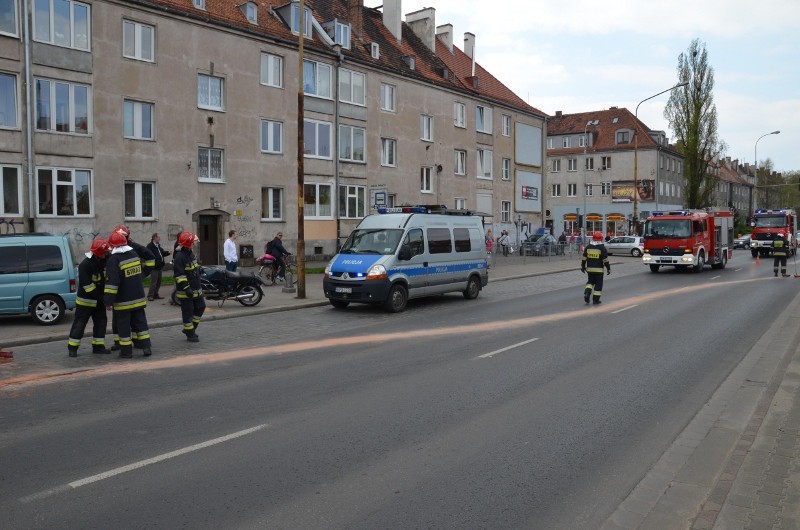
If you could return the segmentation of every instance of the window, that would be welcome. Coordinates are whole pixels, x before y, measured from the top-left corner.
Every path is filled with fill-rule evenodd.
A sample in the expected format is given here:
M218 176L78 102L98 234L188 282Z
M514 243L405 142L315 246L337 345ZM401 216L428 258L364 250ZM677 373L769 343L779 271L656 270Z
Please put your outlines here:
M283 219L282 213L283 207L283 188L265 187L261 191L261 203L262 211L261 216L262 220L267 220L274 221Z
M571 197L575 197L577 194L577 184L573 183L569 183L571 184L568 184L568 196Z
M331 99L331 75L332 70L330 65L313 61L304 60L303 74L304 94L314 96Z
M553 149L554 147L554 140L552 137L548 137L547 140L547 149Z
M559 184L553 184L552 187L552 197L560 197L561 193L561 185Z
M282 86L283 64L283 57L271 54L263 53L261 55L260 82L263 85L281 88Z
M150 62L154 62L154 39L155 29L151 26L135 22L125 20L123 23L123 57Z
M456 102L454 105L454 124L456 127L465 128L466 126L466 108L465 104Z
M31 273L42 272L49 272L60 271L63 266L63 258L59 247L54 245L29 245L27 248L27 254L28 268L27 272Z
M153 104L128 100L124 100L124 129L123 134L125 138L143 140L151 140L154 138L153 133Z
M467 203L465 198L455 198L454 201L454 206L456 210L463 210L467 209Z
M611 195L611 191L612 185L611 187L611 182L602 182L601 185L601 195L606 196Z
M211 110L224 110L223 78L201 74L198 74L198 107Z
M511 136L511 116L506 115L502 115L501 134L504 136Z
M434 254L448 254L452 252L452 243L450 229L448 228L427 228L427 234L429 253Z
M466 160L467 154L465 150L455 150L454 169L455 175L466 175Z
M560 172L561 170L561 159L553 159L552 162L552 172Z
M341 69L339 75L339 95L340 101L365 106L365 74L343 69Z
M343 24L337 21L335 23L335 29L334 42L341 45L345 49L350 49L351 37L351 26L348 24Z
M381 84L380 103L382 110L393 112L395 111L396 107L395 99L396 87L392 85L386 84Z
M492 170L492 150L477 149L477 178L482 179L492 179L493 175Z
M594 161L593 157L587 157L585 160L585 169L590 171L594 170Z
M224 151L220 149L204 148L198 148L198 180L206 182L224 182Z
M501 201L501 222L507 223L511 222L511 201Z
M3 34L11 36L17 36L17 4L16 0L0 0L0 34Z
M22 176L20 166L0 165L0 173L2 177L2 181L0 209L0 215L22 215Z
M568 171L576 171L577 169L577 159L575 158L571 158L573 159L568 159Z
M412 257L424 253L424 241L422 229L416 228L408 231L408 232L402 243L404 245L410 245Z
M37 168L36 178L38 213L41 216L71 217L80 216L91 216L92 210L91 170L60 168Z
M282 153L282 138L283 124L282 122L266 120L261 120L260 137L261 135L261 152L267 153L278 154Z
M579 135L579 147L585 147L586 145L586 137L585 135L581 135L580 137Z
M196 8L200 9L205 10L205 0L193 0L193 3Z
M420 115L420 139L432 142L433 140L433 117L426 115Z
M257 5L252 2L247 2L244 7L245 15L248 21L253 24L257 24Z
M304 155L308 157L331 159L332 155L331 148L332 141L331 137L332 129L331 124L327 122L305 119L304 122Z
M601 167L604 171L605 170L611 169L611 157L609 156L603 156L601 159L602 164Z
M154 208L156 203L155 196L155 191L156 187L154 182L142 182L126 181L124 184L124 206L125 210L124 215L126 219L151 219L155 218Z
M294 34L299 34L300 20L299 3L293 3L291 7L291 29ZM310 10L308 7L304 7L304 14L303 18L304 28L304 36L310 39L312 31L312 15Z
M501 180L510 180L511 164L511 159L505 158L502 159L501 176Z
M365 128L340 125L339 130L339 159L344 161L361 162L365 161Z
M361 218L365 216L366 194L366 188L362 186L343 185L339 187L339 213L341 218Z
M616 143L618 144L629 143L630 139L630 132L628 131L618 131L616 134Z
M328 219L332 218L332 185L328 184L304 184L304 216L307 218L323 218Z
M479 132L483 132L488 134L492 134L492 109L488 107L480 106L476 106L476 130Z
M371 43L371 57L374 59L379 59L380 57L380 48L379 43L375 42Z
M570 137L563 137L562 140L562 147L565 148L569 148L570 146Z
M423 193L433 193L432 176L433 167L422 167L420 173L420 191Z
M660 155L660 169L663 169L664 167L664 156L662 155Z
M16 76L7 74L0 74L0 127L16 128L18 125L18 121Z
M69 0L34 0L34 40L65 47L88 51L90 44L90 9L89 5Z
M585 187L585 194L588 198L589 197L593 196L593 185L591 184L586 184Z
M394 167L396 166L396 150L397 148L395 139L381 138L381 166Z
M36 79L36 129L41 130L86 134L90 133L91 102L90 87L66 82L41 79Z

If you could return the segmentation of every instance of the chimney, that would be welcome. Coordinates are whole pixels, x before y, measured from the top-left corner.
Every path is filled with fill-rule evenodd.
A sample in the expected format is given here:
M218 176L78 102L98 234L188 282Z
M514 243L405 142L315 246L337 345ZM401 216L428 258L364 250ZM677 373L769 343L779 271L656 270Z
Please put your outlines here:
M360 37L363 30L363 6L364 8L363 0L347 0L348 13L348 17L351 25L352 33Z
M436 27L436 35L440 40L447 48L452 55L453 51L453 24L446 24Z
M476 44L475 39L475 34L468 32L464 32L464 51L467 56L472 60L472 71L471 76L474 77L475 75L475 48Z
M398 44L402 41L402 23L401 19L402 5L402 0L384 0L383 5L383 24L397 40Z
M412 13L406 14L405 19L406 22L414 32L431 51L435 53L435 8L424 8Z
M558 118L562 117L562 112L561 110L557 110L555 114L556 118Z

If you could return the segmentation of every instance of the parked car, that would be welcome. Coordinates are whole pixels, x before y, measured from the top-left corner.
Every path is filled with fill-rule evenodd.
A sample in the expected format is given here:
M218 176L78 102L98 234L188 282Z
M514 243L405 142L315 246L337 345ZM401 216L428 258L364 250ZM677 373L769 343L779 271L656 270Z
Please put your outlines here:
M553 235L547 234L534 234L529 236L522 244L522 249L523 255L564 255L564 248Z
M619 236L610 239L605 245L609 254L627 254L636 257L640 257L643 255L644 245L643 237L637 236Z
M745 234L741 236L734 239L733 246L734 249L750 249L750 234Z

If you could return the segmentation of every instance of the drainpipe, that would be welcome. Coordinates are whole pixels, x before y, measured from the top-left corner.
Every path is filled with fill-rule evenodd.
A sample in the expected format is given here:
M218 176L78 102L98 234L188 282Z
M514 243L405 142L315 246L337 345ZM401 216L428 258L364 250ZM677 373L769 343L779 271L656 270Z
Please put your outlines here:
M27 157L26 166L28 185L28 232L35 232L35 208L34 193L35 193L33 176L34 164L33 141L33 116L31 98L32 85L30 51L30 28L29 21L28 0L22 2L24 9L23 39L24 43L26 98L26 111L25 115L26 125L26 145Z
M335 252L338 252L340 237L340 213L339 209L340 205L340 197L339 180L340 164L338 155L339 141L339 121L340 117L339 96L339 81L340 67L344 59L341 50L341 45L335 44L333 48L336 55L335 72L334 103L335 112L334 115L334 145L332 146L334 151L334 165L335 187L333 195L334 202L333 209L335 217L336 235Z

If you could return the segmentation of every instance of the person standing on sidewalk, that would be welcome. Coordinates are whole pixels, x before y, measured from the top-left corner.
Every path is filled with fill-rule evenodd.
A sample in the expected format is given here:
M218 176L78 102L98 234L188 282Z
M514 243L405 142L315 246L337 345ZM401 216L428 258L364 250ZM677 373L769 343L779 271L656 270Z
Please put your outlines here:
M206 307L204 298L201 291L200 270L196 257L192 251L192 247L199 239L193 232L182 232L178 239L180 250L176 252L173 261L175 283L177 291L176 296L180 304L183 324L183 331L189 342L200 342L196 331Z
M153 254L155 264L150 273L150 277L151 281L148 294L148 300L161 299L159 295L159 291L162 279L162 273L165 263L164 258L172 253L163 249L160 245L160 237L158 233L154 233L151 238L151 242L147 245L147 249Z
M597 231L593 233L591 243L585 247L582 258L581 273L588 273L588 279L584 291L584 300L587 305L592 297L594 304L600 304L603 284L603 267L605 267L607 274L610 274L610 265L606 248L603 242L603 236L601 232Z
M78 265L78 287L74 320L70 330L68 341L68 357L77 357L77 352L86 327L90 318L93 324L92 347L94 354L111 354L110 350L105 347L105 337L107 322L106 310L102 300L104 291L106 259L111 249L106 239L96 238L91 245L90 251L85 253L85 259Z
M223 247L226 270L233 272L236 272L238 267L238 256L235 241L237 237L235 230L229 230L228 237L224 243L224 249Z
M777 234L776 238L773 242L772 250L774 258L774 263L773 268L775 277L778 277L779 265L782 277L786 277L790 276L786 272L789 243L783 232Z
M155 265L155 257L146 246L133 241L130 234L130 229L124 225L117 225L112 232L121 234L125 237L127 244L139 257L142 265L140 279L143 280ZM149 339L149 330L141 330L137 328L139 320L131 322L132 329L131 336L134 347L138 348L142 348L139 336L140 331ZM114 334L114 344L111 348L112 351L120 351L119 337L116 320L116 311L112 316L112 331Z
M507 230L503 230L499 239L498 238L498 243L501 245L504 258L509 256L510 239Z

